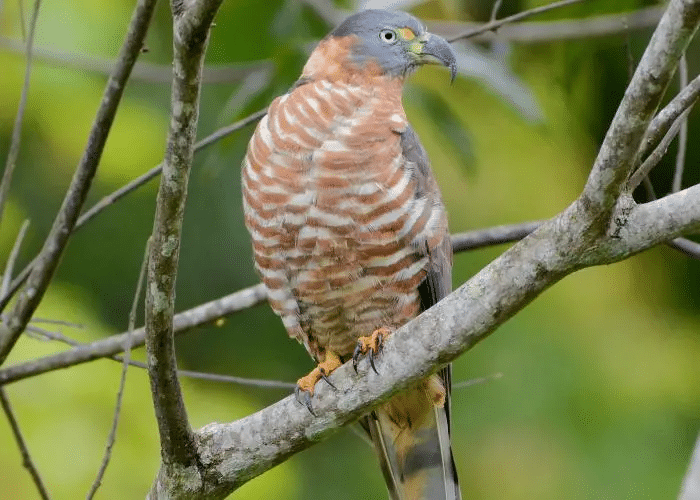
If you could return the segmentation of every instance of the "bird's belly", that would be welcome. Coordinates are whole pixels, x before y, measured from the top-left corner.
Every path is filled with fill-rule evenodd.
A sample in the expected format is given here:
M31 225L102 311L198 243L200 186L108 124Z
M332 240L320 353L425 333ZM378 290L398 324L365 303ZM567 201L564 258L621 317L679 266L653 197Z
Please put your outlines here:
M303 86L273 103L267 116L260 122L243 163L243 189L246 224L252 236L257 270L266 286L270 305L281 318L290 335L302 342L315 358L326 348L343 355L352 352L356 338L382 326L399 326L417 314L419 307L418 287L425 277L428 260L423 249L415 245L432 214L431 200L417 194L416 179L403 154L399 132L407 125L400 102L386 103L370 92L365 95L355 88L330 89L326 83L320 82ZM324 111L334 109L342 111L329 118Z
M358 338L382 326L398 327L418 314L420 304L418 287L425 277L428 259L414 244L417 228L423 225L430 208L426 200L415 197L410 173L397 165L387 174L379 177L369 164L363 175L357 168L353 182L343 183L343 177L337 174L331 183L322 169L313 168L297 173L296 191L278 199L270 195L259 210L253 203L248 205L248 221L252 231L257 266L267 287L273 308L282 318L290 334L304 342L312 354L320 348L332 350L343 356L351 353ZM271 171L269 178L278 179L282 177Z
M288 227L295 235L296 244L286 252L285 261L292 291L298 304L301 325L322 347L344 355L351 353L359 336L368 335L375 329L383 326L398 327L416 315L419 307L418 285L424 275L425 259L398 237L399 232L377 231L374 225L359 222L369 207L358 207L355 214L346 203L344 221L336 216L333 220L336 224L325 224L319 208L310 209L304 223L296 227Z

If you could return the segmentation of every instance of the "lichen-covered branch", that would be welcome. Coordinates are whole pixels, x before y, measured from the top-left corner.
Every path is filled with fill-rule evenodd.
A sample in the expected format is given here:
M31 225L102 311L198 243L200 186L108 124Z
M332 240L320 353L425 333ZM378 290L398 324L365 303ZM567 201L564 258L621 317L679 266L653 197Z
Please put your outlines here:
M640 61L602 144L580 201L584 208L590 213L595 213L599 220L606 224L624 186L623 182L630 173L644 134L664 92L668 86L679 59L697 29L697 21L700 14L700 1L671 1L660 21Z
M183 217L196 134L204 57L212 21L222 0L194 1L172 0L174 57L170 128L157 201L148 270L145 329L149 376L156 417L160 434L161 452L165 472L154 487L154 498L173 497L196 486L198 479L198 458L177 375L173 328L175 290ZM189 481L179 481L184 476Z

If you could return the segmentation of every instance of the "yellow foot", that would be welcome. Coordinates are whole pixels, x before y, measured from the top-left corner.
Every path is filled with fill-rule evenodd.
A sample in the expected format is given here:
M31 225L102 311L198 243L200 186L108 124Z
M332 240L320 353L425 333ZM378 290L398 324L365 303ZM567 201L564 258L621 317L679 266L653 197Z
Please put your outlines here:
M311 403L311 397L313 396L316 383L321 379L325 380L331 387L336 388L327 377L343 363L337 354L331 351L326 351L324 361L322 362L308 374L297 381L297 386L295 389L295 394L298 401L306 406L309 411L314 415Z
M361 356L365 354L369 353L369 360L372 368L378 375L374 362L374 358L380 351L384 341L392 332L389 328L383 327L376 330L369 336L360 337L352 356L353 366L357 373L357 365Z

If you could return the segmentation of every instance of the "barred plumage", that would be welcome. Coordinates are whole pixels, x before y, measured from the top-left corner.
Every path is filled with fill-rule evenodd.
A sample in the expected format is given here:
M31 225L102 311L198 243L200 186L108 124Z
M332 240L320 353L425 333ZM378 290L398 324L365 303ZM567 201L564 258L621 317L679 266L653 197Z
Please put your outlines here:
M307 347L315 358L319 360L319 349L330 349L344 356L352 352L358 337L379 326L399 326L417 314L420 305L417 284L425 279L427 257L421 247L437 233L445 234L446 223L441 203L433 192L417 196L416 168L402 155L401 136L408 124L393 81L369 87L321 80L302 84L275 100L256 130L243 164L243 183L246 223L253 237L256 266L268 288L272 305L292 335L298 338L307 335L314 339Z
M300 341L318 363L347 361L360 338L380 328L398 328L448 293L451 286L451 251L445 210L425 153L406 118L401 101L404 77L424 60L415 55L421 51L435 56L454 71L454 56L445 41L426 33L416 19L406 14L367 10L350 18L315 48L298 82L288 93L275 99L251 138L242 167L242 178L245 221L253 241L255 265L267 289L270 304L292 336ZM460 499L448 437L449 369L396 397L363 421L377 447L392 499ZM404 31L391 31L409 36L405 41L422 45L401 47L385 58L378 37L393 21ZM402 64L391 58L405 51L413 53ZM309 386L302 389L312 392L317 378L311 372Z

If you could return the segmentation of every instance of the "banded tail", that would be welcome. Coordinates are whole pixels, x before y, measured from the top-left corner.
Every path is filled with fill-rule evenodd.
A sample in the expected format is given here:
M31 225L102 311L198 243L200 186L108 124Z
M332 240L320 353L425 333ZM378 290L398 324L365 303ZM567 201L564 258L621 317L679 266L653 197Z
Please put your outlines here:
M366 417L363 423L369 432L378 455L391 500L462 500L454 461L450 444L449 399L444 398L449 390L438 375L434 375L425 382L396 396ZM447 375L445 382L449 383L449 367L442 371Z

